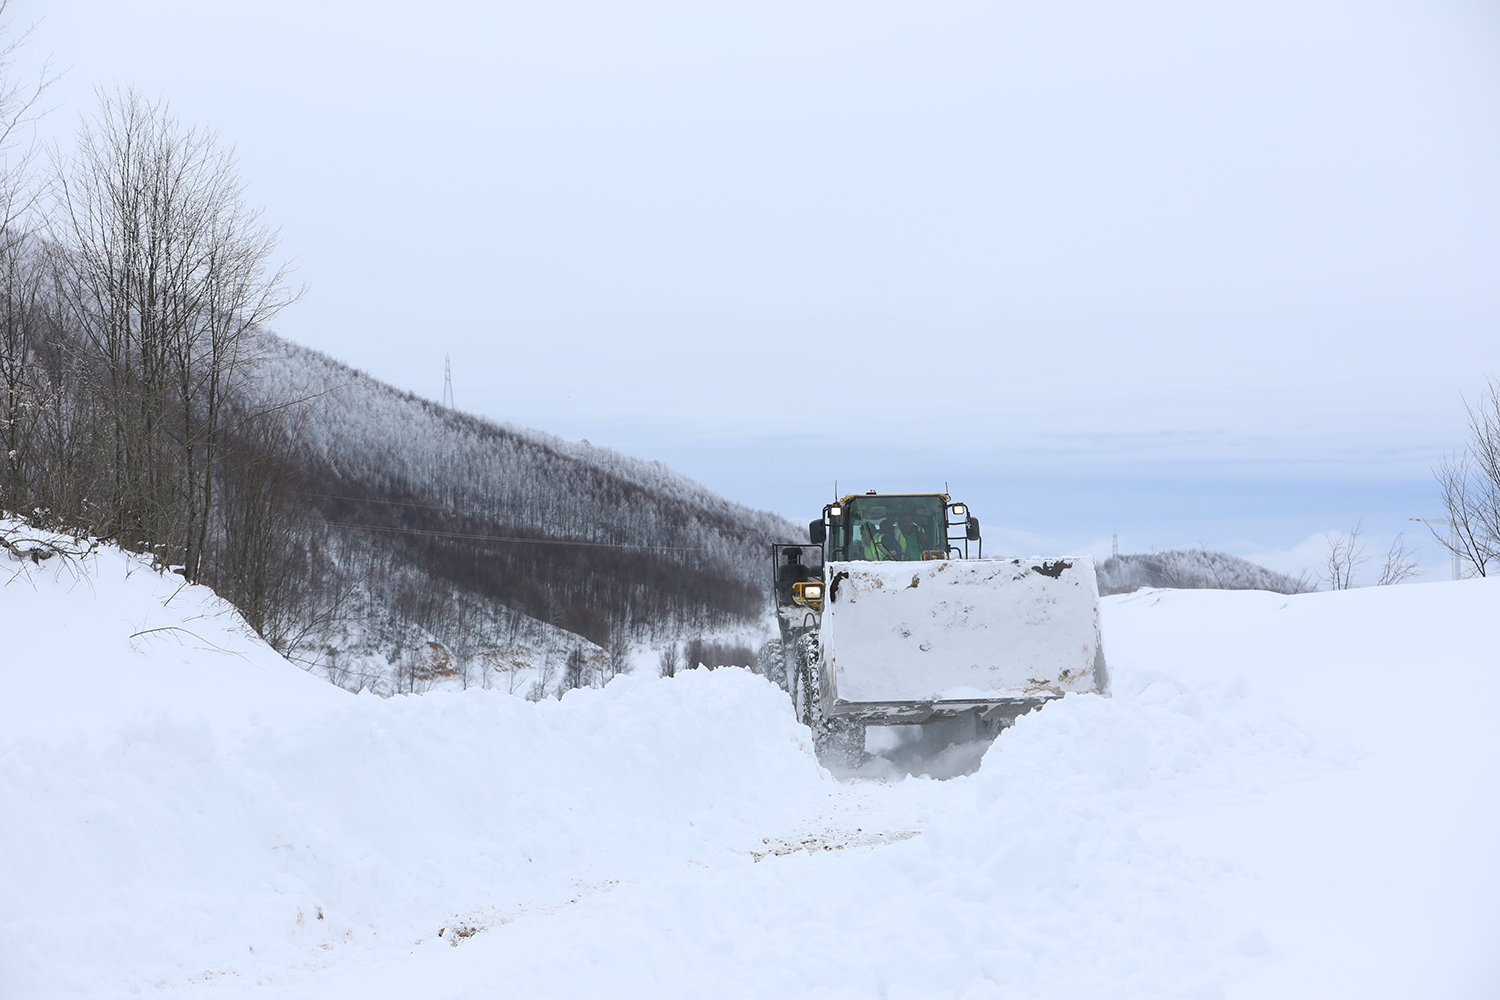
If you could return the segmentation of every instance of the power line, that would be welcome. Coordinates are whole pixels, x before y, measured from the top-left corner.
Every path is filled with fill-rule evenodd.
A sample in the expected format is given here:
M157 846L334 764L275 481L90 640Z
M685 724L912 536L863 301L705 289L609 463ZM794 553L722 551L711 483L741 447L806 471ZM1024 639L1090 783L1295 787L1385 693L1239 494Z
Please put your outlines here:
M561 538L523 538L518 535L476 535L458 531L434 531L424 528L386 528L376 525L358 525L340 520L324 520L325 524L343 528L362 528L368 531L387 531L410 535L437 535L444 538L478 538L485 541L522 541L540 546L587 546L602 549L659 549L668 552L696 552L703 546L647 546L643 544L617 543L613 541L568 541ZM415 507L421 510L438 510L461 517L490 517L490 514L481 514L436 504L416 504L406 501L386 501L365 496L340 496L335 493L311 493L299 489L303 496L317 496L322 499L342 499L360 504L388 504L394 507Z
M528 538L516 536L499 536L367 525L341 522L325 521L327 525L375 531L490 541L498 541L545 545L568 545L572 546L675 551L695 551L702 547L642 545L623 543L610 543Z
M445 514L452 514L456 517L482 517L488 521L496 515L474 510L464 510L444 504L414 504L410 501L384 501L373 496L340 496L336 493L310 493L306 490L297 490L300 496L316 496L321 499L344 499L355 504L386 504L390 507L413 507L419 510L441 510ZM698 549L702 546L654 546L660 549L673 549L679 547L683 550ZM602 546L603 541L578 541L580 545ZM639 549L648 549L652 546L635 546ZM337 522L330 521L330 526Z
M376 503L425 509L439 510L461 516L490 517L490 514L468 511L461 511L446 505L436 505L396 501L363 497L342 496L299 491L300 495L329 499L337 499L355 502Z
M299 495L319 498L344 500L354 502L371 503L441 511L457 516L462 516L489 519L495 518L494 513L460 510L448 505L436 505L371 498L324 494L304 491L297 491Z

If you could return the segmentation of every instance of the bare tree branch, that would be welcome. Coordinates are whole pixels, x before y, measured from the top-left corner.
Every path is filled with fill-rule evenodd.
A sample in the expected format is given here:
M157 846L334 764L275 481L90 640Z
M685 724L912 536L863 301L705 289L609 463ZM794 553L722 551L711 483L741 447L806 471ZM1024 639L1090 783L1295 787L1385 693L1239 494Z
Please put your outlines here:
M1387 554L1376 586L1384 586L1398 584L1406 580L1422 575L1423 571L1414 551L1406 547L1404 540L1404 533L1398 533Z
M1435 471L1441 499L1448 512L1451 531L1447 539L1433 530L1433 536L1443 547L1469 565L1474 575L1486 576L1492 563L1500 561L1500 382L1490 379L1484 397L1476 403L1464 402L1470 430L1470 444L1463 453L1445 457Z
M1353 588L1353 579L1356 569L1366 561L1364 545L1359 541L1362 528L1359 521L1347 533L1339 535L1324 535L1329 547L1325 559L1323 580L1334 590L1344 590Z

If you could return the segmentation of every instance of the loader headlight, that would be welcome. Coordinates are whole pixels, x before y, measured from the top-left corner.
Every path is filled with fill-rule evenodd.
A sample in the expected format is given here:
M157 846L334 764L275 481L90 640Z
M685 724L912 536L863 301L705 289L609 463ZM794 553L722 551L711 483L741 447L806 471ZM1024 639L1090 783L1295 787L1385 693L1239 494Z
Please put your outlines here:
M967 509L964 504L953 504L950 509L955 517L962 517L966 515Z
M801 605L817 607L821 605L823 586L822 582L800 582L792 585L794 603Z
M829 518L838 518L842 516L842 507L838 505L833 505L829 507Z

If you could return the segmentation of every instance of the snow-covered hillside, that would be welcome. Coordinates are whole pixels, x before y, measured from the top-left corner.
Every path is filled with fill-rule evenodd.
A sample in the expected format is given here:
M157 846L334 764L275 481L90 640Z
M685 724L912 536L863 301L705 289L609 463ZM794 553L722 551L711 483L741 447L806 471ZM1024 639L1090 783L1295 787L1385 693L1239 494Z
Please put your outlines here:
M1071 696L1017 722L967 778L840 783L819 767L780 690L744 670L691 671L670 680L629 676L538 705L485 689L385 699L347 694L299 672L247 633L211 594L152 573L138 560L104 549L84 558L0 563L0 684L0 995L8 998L145 996L375 998L488 996L919 997L1492 997L1500 990L1500 797L1495 796L1500 734L1490 721L1500 686L1491 632L1500 615L1500 585L1479 580L1290 597L1259 592L1147 591L1105 600L1104 633L1114 697Z
M1316 590L1316 584L1303 578L1289 577L1230 554L1201 549L1112 556L1098 565L1097 576L1100 595L1109 595L1133 592L1144 587L1186 589L1261 590L1286 594L1297 594Z
M579 649L623 660L694 637L757 634L764 629L769 543L806 538L806 527L732 502L663 464L459 412L396 389L320 353L268 334L258 337L255 373L247 388L258 407L291 413L298 498L292 531L299 538L289 570L295 583L280 647L351 690L408 691L423 648L437 642L442 660L467 683L480 683L487 659L537 671Z

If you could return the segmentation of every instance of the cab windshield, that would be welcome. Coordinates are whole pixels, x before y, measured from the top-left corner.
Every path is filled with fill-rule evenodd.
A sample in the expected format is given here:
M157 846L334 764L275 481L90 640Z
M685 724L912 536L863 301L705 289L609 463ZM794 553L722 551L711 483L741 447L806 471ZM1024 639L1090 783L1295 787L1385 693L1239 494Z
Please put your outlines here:
M848 531L847 556L848 560L919 561L925 553L947 551L946 514L943 498L939 496L851 497L846 506Z

